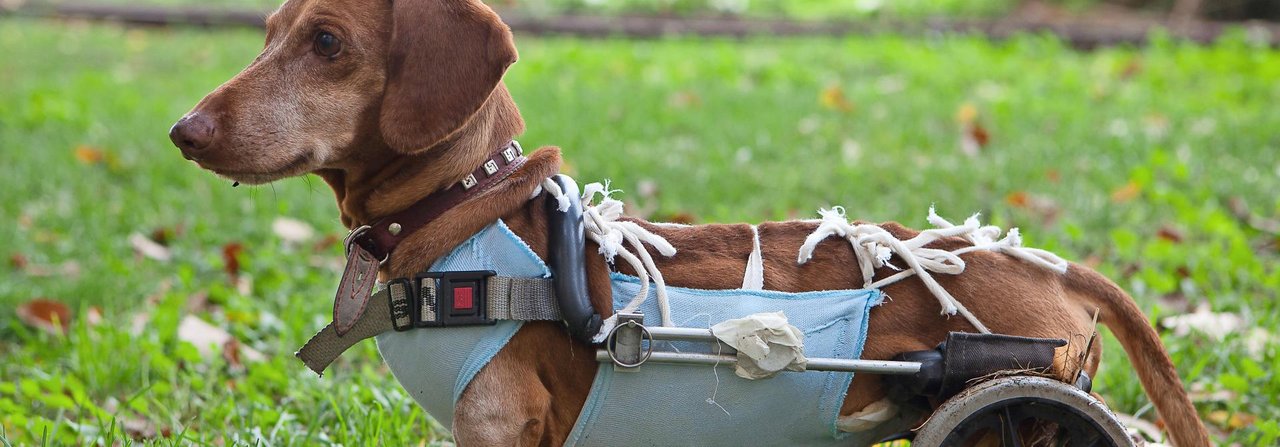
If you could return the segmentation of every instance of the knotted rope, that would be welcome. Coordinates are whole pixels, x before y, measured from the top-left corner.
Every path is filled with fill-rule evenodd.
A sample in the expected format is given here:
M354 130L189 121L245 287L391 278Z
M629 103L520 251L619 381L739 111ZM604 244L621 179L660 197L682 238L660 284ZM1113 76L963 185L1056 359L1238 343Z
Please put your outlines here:
M610 190L607 183L588 183L583 189L583 220L586 237L599 245L599 252L612 264L618 256L636 272L641 285L639 292L625 307L604 321L601 329L595 338L598 343L616 326L617 314L633 312L645 302L649 294L649 284L651 279L655 286L662 326L675 326L671 319L665 281L644 244L648 244L656 248L659 254L669 257L676 254L676 249L662 237L652 233L635 222L619 220L623 215L624 204L610 196L619 190ZM568 210L568 198L554 182L549 179L541 186L558 201L558 209ZM596 194L601 197L599 204L593 204Z
M1007 254L1059 273L1065 273L1068 263L1050 252L1021 246L1021 238L1016 228L1010 230L1003 239L995 240L1002 232L997 226L980 226L976 213L958 226L938 216L932 206L929 211L928 221L937 228L922 231L915 237L905 241L898 239L878 225L849 223L841 206L818 211L822 218L818 228L806 238L798 253L798 263L803 264L810 260L818 243L832 235L846 239L854 251L863 275L864 288L877 289L917 274L941 305L943 314L952 315L959 313L982 333L990 333L989 329L935 280L929 272L955 275L964 272L965 264L959 255L978 250L985 250ZM932 242L948 237L961 237L974 245L951 251L924 247ZM887 267L900 272L878 281L874 281L875 269ZM907 266L907 271L889 262L895 253Z

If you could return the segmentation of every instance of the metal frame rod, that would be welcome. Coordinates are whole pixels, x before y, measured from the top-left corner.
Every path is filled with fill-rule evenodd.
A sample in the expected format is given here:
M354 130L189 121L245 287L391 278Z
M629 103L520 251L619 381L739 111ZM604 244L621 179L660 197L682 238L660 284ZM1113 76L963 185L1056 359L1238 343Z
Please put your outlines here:
M676 341L693 341L720 342L708 329L658 326L646 326L645 329L647 329L653 340Z
M917 362L822 358L809 358L806 371L826 371L855 372L892 375L908 375L920 372L921 364ZM736 356L711 354L655 351L645 363L681 364L692 365L734 365L738 362ZM598 350L596 356L598 362L612 362L606 350Z

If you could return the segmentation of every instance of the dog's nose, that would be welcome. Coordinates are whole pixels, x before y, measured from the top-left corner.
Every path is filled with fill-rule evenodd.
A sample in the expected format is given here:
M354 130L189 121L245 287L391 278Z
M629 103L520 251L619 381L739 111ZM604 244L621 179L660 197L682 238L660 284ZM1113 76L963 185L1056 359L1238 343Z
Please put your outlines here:
M196 112L184 116L170 129L169 136L171 140L188 158L198 153L209 146L213 140L216 130L215 122L206 115Z

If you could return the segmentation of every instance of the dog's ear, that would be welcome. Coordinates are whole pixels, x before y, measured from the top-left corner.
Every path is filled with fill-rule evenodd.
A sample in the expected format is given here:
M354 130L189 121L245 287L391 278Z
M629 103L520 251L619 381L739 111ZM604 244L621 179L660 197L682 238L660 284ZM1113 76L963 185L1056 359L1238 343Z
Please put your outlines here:
M493 11L478 0L392 0L392 31L388 50L386 82L380 114L380 130L387 144L401 152L412 152L428 148L448 138L465 124L482 106L497 86L507 68L516 61L517 53L510 30Z

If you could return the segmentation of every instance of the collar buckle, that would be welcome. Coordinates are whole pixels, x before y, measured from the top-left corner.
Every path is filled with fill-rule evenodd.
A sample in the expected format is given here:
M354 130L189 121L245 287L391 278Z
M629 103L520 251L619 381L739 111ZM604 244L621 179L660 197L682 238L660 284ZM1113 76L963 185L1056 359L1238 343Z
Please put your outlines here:
M344 238L344 256L350 255L353 245L358 245L365 250L376 256L376 244L374 244L370 233L372 227L368 225L362 225L351 230L348 235ZM382 258L378 261L380 266L386 263L389 258L389 252L383 254Z

